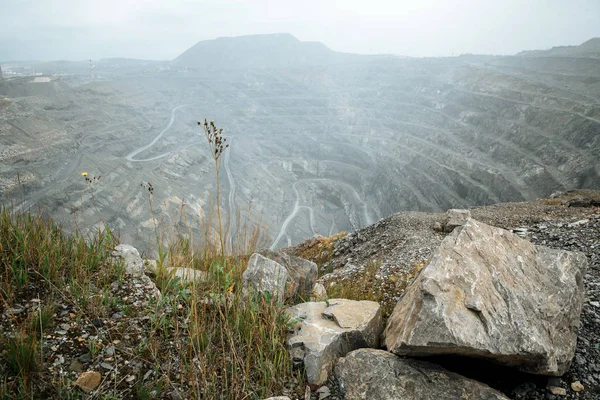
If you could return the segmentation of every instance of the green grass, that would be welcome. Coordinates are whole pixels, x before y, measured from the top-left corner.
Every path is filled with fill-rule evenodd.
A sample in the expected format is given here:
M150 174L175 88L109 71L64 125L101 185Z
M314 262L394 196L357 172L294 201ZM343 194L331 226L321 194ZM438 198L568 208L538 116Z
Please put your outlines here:
M163 271L155 271L154 279L162 291L162 298L142 312L149 317L142 332L129 332L127 323L103 336L86 341L85 349L97 361L109 342L118 339L132 348L127 357L141 362L156 371L150 384L138 377L133 387L124 385L122 379L106 383L99 391L107 398L160 398L175 386L183 399L258 399L280 394L295 375L299 393L303 388L302 373L293 370L290 357L285 345L288 317L283 313L285 305L261 296L248 301L242 294L242 274L252 249L233 255L220 256L220 247L211 247L204 242L195 248L181 231L174 233L166 249L169 267L190 267L208 271L209 281L186 284ZM0 382L0 398L80 398L81 390L72 387L73 378L59 378L48 371L50 349L44 347L41 335L52 331L57 303L71 305L78 321L85 323L97 318L109 319L115 309L126 311L126 317L139 317L142 311L130 310L120 297L111 293L111 282L126 280L122 266L110 262L110 253L120 240L108 230L89 237L77 233L69 235L49 217L24 213L15 213L3 208L0 212L0 305L24 304L35 298L40 307L26 315L13 315L14 332L3 339L0 366L7 374ZM251 236L245 243L256 243L257 230L248 230Z

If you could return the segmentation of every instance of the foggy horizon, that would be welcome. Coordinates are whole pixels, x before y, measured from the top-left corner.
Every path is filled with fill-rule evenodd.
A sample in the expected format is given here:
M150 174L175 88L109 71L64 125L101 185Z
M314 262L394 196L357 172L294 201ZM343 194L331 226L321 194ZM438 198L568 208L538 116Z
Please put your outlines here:
M468 0L450 1L429 0L417 3L406 1L394 3L376 0L365 4L356 0L342 2L337 0L324 4L314 0L299 4L281 4L272 0L219 2L215 0L196 2L181 0L170 2L124 0L103 2L65 0L32 2L27 0L4 4L0 22L0 61L37 60L76 60L124 57L151 60L172 60L199 41L227 37L279 33L289 33L302 42L319 42L338 52L362 54L390 54L414 57L434 57L473 54L511 55L525 50L548 49L555 46L578 45L600 34L600 2L590 0L577 2L533 0L524 5L518 0L510 0L500 4Z

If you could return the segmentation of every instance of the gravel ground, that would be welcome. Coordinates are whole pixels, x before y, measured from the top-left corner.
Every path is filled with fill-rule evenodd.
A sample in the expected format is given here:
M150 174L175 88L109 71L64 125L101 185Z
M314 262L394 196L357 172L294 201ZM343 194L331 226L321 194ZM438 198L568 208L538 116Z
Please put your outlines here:
M578 336L576 355L571 368L562 378L551 378L528 375L506 369L469 361L455 365L458 372L483 381L504 392L512 399L571 399L600 400L600 206L600 192L586 191L575 191L554 195L550 198L518 203L507 203L471 209L472 217L488 224L516 231L536 244L571 251L580 251L587 255L590 262L585 278L586 294ZM385 291L383 303L395 304L413 278L410 274L416 265L425 263L447 234L433 228L437 223L444 224L446 214L405 212L393 215L359 231L350 234L334 243L333 256L329 261L321 266L321 280L325 286L358 278L369 263L378 262L377 286ZM331 395L328 399L338 398L335 382L330 382ZM452 360L440 360L446 368L452 370ZM289 252L294 253L297 248L289 248ZM312 399L319 399L314 393ZM572 205L585 205L578 208Z

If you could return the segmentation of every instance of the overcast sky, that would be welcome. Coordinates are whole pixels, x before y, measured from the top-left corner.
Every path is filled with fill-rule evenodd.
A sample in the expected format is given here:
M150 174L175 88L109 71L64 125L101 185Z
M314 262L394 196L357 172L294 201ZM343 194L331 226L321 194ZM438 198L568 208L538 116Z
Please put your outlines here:
M304 41L319 41L336 51L359 53L387 53L414 56L444 56L465 53L513 54L526 49L541 49L559 45L575 45L600 35L600 0L195 0L0 0L0 60L29 59L49 60L64 59L72 60L108 57L125 57L151 59L172 59L198 41L224 36L287 32Z

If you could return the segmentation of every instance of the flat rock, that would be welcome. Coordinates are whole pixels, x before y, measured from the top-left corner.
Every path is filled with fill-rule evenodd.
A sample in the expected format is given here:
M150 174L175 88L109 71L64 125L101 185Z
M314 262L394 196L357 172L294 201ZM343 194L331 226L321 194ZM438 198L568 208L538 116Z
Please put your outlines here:
M86 393L88 393L99 385L101 381L101 373L94 371L88 371L81 374L75 382L75 386L79 387Z
M468 399L507 400L508 398L501 393L483 384L448 371L434 364L419 360L401 358L391 353L385 351L372 349L360 349L351 352L345 357L338 361L335 368L335 374L338 380L343 399L354 400L413 400Z
M581 253L556 250L534 245L505 230L486 225L470 218L464 226L446 237L434 254L431 261L407 290L394 309L384 333L387 348L397 354L419 356L446 354L482 357L531 373L547 375L563 375L573 359L583 297L583 278L587 265L587 258Z
M382 328L382 320L380 307L378 303L370 301L358 301L342 299L332 299L326 302L309 302L296 305L287 309L286 312L295 322L292 333L288 336L288 346L295 362L304 364L308 383L315 386L324 384L336 359L343 356L354 349L366 347L378 347Z

